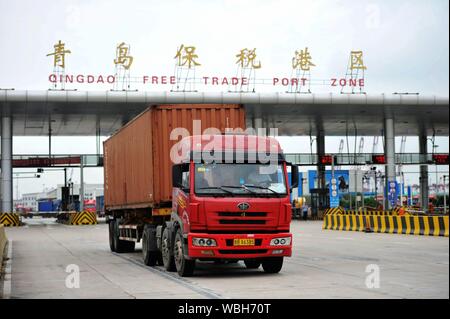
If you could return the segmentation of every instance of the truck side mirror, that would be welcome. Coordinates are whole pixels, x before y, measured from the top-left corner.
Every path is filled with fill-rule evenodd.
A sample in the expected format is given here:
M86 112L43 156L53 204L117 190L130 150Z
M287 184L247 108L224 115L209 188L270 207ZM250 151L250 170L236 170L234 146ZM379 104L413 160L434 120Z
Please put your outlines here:
M178 188L180 188L182 185L182 169L183 165L181 164L174 164L172 168L172 186Z
M292 189L298 187L299 181L299 176L298 178L299 172L298 167L297 165L289 164L291 167L291 182L290 191L292 191Z

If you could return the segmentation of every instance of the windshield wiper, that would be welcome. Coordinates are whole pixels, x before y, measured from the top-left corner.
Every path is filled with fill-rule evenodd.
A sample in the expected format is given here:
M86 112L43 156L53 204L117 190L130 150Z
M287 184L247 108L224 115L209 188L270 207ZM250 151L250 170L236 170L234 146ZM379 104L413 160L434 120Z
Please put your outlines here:
M274 193L279 195L280 193L273 190L268 187L263 186L259 186L248 184L244 184L243 186L247 187L251 187L259 189L263 189L268 190Z
M244 185L240 186L233 186L223 185L220 187L225 187L235 189L243 189L253 194L257 194L257 193L249 189Z
M199 190L205 190L218 189L230 194L234 194L233 192L226 189L223 189L222 186L220 187L201 187L196 189Z

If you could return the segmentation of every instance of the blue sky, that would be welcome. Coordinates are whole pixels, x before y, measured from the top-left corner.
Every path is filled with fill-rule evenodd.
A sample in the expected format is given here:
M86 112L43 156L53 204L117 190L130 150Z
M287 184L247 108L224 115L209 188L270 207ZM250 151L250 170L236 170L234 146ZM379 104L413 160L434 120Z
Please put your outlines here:
M132 75L173 74L173 58L180 43L195 45L202 65L198 74L207 75L230 76L236 72L235 55L243 47L256 48L263 67L258 71L258 77L289 76L291 59L295 50L308 47L315 65L311 76L320 80L344 75L350 50L363 50L366 67L366 92L371 93L415 92L427 95L449 96L449 4L447 0L417 1L352 1L348 0L308 1L294 0L288 1L240 0L206 1L150 1L86 0L74 1L22 0L12 1L0 0L0 88L33 89L48 89L49 85L47 78L52 69L52 59L45 54L52 52L54 43L61 39L72 52L67 58L67 72L75 74L112 74L115 46L122 41L129 43L135 58L132 68ZM53 150L59 153L74 152L79 149L87 153L95 152L95 140L78 138L69 143L55 139ZM16 153L47 153L47 141L41 138L18 138L14 140ZM54 173L40 180L27 180L21 183L23 191L41 190L43 184L49 186L62 177ZM282 139L286 151L309 151L308 138ZM79 89L105 90L111 87L78 84L71 87ZM448 137L437 140L439 151L448 152ZM417 139L409 138L406 151L417 152ZM327 151L332 153L339 143L339 138L329 140ZM333 89L327 86L312 87L314 92L328 92ZM96 171L88 177L97 181L102 178L101 171ZM371 149L371 138L366 139L366 152ZM258 88L273 91L272 86Z

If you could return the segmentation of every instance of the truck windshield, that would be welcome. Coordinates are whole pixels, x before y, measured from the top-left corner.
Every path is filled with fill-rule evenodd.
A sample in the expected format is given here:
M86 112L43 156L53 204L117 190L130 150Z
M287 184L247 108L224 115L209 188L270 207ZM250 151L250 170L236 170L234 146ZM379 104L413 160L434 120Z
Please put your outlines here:
M237 195L245 195L252 196L256 195L277 196L287 194L285 180L282 165L276 165L276 169L269 169L269 165L260 164L216 163L200 163L195 165L195 193L204 195L221 194L228 195L232 194Z

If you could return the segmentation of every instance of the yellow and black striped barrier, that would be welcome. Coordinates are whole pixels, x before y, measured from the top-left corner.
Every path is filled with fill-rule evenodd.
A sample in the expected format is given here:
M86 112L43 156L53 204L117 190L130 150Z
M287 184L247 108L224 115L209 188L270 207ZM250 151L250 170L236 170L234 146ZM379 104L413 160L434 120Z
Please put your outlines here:
M347 210L343 212L342 213L342 214L349 215L356 215L375 216L397 216L398 214L397 212L393 211L386 211L382 210L376 211L370 211L362 210L364 211L351 210Z
M97 224L97 216L95 212L83 211L81 212L66 212L58 214L57 221L57 222L68 225L93 225Z
M330 230L362 231L384 233L392 233L414 235L437 236L449 237L449 216L416 216L410 215L396 216L384 215L386 216L364 215L341 215L336 214L324 216L323 229Z
M332 214L324 216L323 225L323 229L332 230L360 231L364 231L365 227L365 216L361 215L354 215Z
M97 224L97 216L95 212L83 211L82 212L70 213L69 217L69 221L68 224L71 225L92 225Z
M21 226L21 222L19 214L15 213L0 213L0 225L4 225L5 227L12 226Z
M381 233L393 233L413 235L438 236L442 236L449 237L449 221L448 216L421 216L405 215L403 216L367 216L369 226L371 231Z
M325 216L329 214L336 214L343 213L345 211L344 208L340 207L334 207L332 208L327 208L324 212L324 216Z
M325 210L325 215L332 215L336 214L347 215L359 215L374 216L372 215L379 216L395 216L399 215L399 209L387 210L361 210L363 209L357 210L345 210L345 209L341 207L337 207L335 208L329 208ZM408 214L407 210L406 212L405 210L404 214Z

